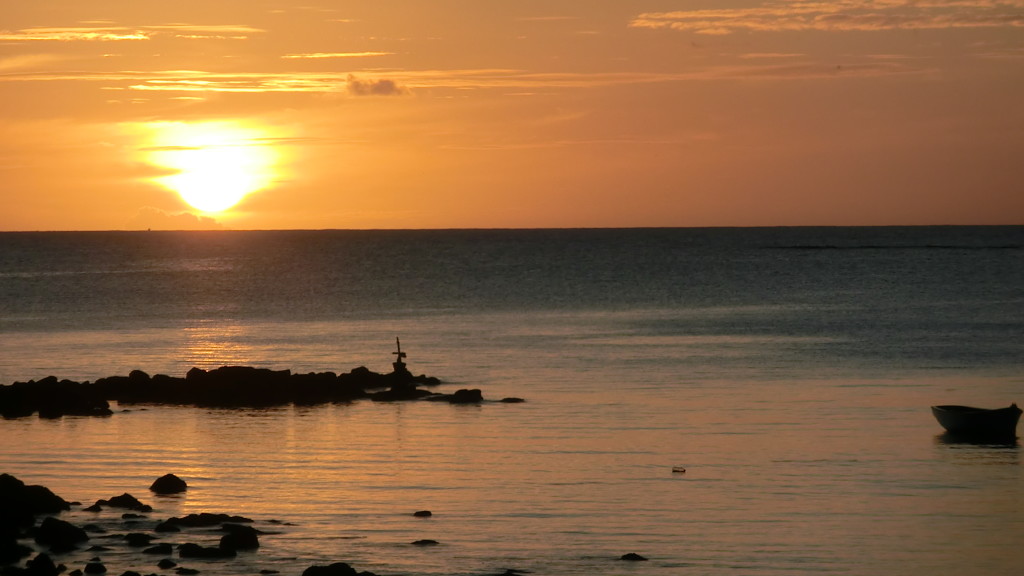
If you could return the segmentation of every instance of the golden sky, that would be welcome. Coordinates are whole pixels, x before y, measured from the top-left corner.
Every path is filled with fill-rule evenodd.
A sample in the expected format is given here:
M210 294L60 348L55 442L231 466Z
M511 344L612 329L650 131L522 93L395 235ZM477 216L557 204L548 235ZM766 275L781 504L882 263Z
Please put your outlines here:
M437 228L955 224L1024 224L1024 0L373 0L36 0L0 0L0 230L191 228Z

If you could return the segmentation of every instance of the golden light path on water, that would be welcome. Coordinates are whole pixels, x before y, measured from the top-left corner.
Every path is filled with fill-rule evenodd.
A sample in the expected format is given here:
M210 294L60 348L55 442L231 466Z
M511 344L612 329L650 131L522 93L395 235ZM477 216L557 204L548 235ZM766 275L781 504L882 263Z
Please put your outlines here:
M278 154L268 143L271 136L266 129L231 121L197 123L159 122L147 124L151 139L145 149L147 162L170 172L151 180L176 193L193 208L208 213L222 212L236 205L247 195L270 186L276 177L275 167L278 162Z

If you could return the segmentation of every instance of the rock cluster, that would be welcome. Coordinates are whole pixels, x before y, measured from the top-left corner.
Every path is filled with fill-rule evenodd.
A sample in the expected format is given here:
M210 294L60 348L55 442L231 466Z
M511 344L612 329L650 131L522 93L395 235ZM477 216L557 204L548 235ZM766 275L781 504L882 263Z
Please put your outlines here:
M55 563L53 559L83 548L90 542L90 532L103 532L102 528L92 524L79 527L53 516L69 510L73 506L43 486L30 486L8 474L0 474L0 576L82 576L86 574L106 574L109 570L100 556L94 556L77 568L69 570L67 566ZM122 543L142 556L120 555L138 562L183 576L200 574L200 570L180 565L178 561L199 560L204 562L219 561L229 562L243 552L253 553L260 548L260 530L253 526L254 520L242 516L223 514L198 513L180 517L173 517L156 524L152 534L138 531L104 537L106 543ZM303 572L301 576L378 576L371 572L358 571L347 563L337 562L327 565L311 565ZM153 511L128 493L98 502L100 512L106 507ZM209 537L211 528L217 527L222 534L219 542L212 546L186 541L175 544L163 541L151 547L152 541L171 537L178 541L187 539L191 533ZM431 538L413 541L412 546L433 547L441 544ZM125 526L133 525L145 516L134 514L124 514ZM646 561L645 557L631 552L620 557L626 561ZM496 576L520 576L529 572L515 569L508 569ZM92 546L86 551L90 554L111 551L109 546ZM45 551L39 553L22 543L29 539ZM142 576L131 565L121 576ZM422 510L412 513L417 517L431 517L431 511ZM261 575L277 574L277 570L260 570ZM164 556L154 563L153 556ZM43 517L37 526L37 516ZM176 551L178 560L172 559Z
M30 486L8 474L0 474L0 576L57 576L65 572L70 576L107 573L108 569L100 556L92 557L80 567L68 571L68 566L53 562L53 556L61 556L88 546L91 532L103 531L94 525L79 527L51 515L72 509L72 505L42 486ZM192 575L201 573L197 569L180 566L171 557L176 551L178 559L222 560L229 561L243 551L254 551L260 547L259 536L261 532L252 526L253 520L241 516L222 514L201 513L170 518L156 525L153 534L132 531L116 539L129 548L145 548L141 554L166 556L155 564L162 570L174 569L177 575ZM217 526L223 534L215 547L186 541L176 545L166 542L147 548L152 541L166 537L167 532L175 533L189 529L201 529L200 533L208 534L207 530ZM153 509L127 493L98 503L82 510L102 511L105 507L122 508L149 512ZM312 566L307 570L327 576L341 575L376 576L369 572L357 572L347 564L337 563L326 567ZM30 558L36 551L22 542L28 540L45 550ZM109 551L109 546L88 547L89 553ZM128 569L121 576L139 576L138 572ZM125 514L133 521L142 516ZM263 570L263 574L275 574L275 570ZM36 525L38 515L43 519Z
M112 414L109 402L116 401L120 404L165 404L231 408L240 407L266 407L290 404L307 405L334 402L345 402L367 397L385 400L414 399L434 394L417 386L436 386L441 380L424 375L414 376L406 371L381 374L362 367L340 374L329 372L299 374L286 370L274 370L244 366L226 366L211 370L193 368L183 377L174 377L162 374L152 376L140 370L132 370L128 376L113 376L99 379L95 383L60 380L55 376L0 386L0 416L7 418L25 417L37 413L43 418L59 418L65 415L108 416Z

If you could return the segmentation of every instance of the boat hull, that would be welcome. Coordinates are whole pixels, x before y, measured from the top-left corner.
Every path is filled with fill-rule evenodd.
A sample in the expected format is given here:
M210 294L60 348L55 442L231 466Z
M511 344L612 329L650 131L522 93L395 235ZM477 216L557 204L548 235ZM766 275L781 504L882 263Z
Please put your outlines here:
M966 406L946 405L931 407L933 414L938 422L951 434L965 437L1011 439L1016 438L1016 426L1023 411L1014 404L1008 407L996 409L985 409Z

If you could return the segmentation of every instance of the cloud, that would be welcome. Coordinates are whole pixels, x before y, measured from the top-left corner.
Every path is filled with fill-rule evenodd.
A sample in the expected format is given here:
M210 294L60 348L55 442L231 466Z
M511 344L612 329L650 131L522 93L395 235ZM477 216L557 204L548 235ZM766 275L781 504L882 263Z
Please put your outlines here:
M27 54L23 55L15 56L4 58L0 58L0 72L6 72L41 67L55 62L68 60L67 58L54 55L44 54Z
M366 80L361 80L350 74L347 78L347 88L350 94L358 96L391 96L408 94L408 89L399 85L393 80L388 79Z
M4 31L0 32L0 41L56 41L60 42L81 41L127 41L148 40L150 36L146 32L119 27L105 27L68 27L32 28L24 29L13 32Z
M222 93L303 93L336 94L346 92L353 96L391 96L408 95L414 90L500 90L526 96L554 89L579 89L685 81L757 78L817 78L835 75L827 65L817 66L808 65L781 67L762 65L774 58L782 60L791 59L785 54L767 54L762 56L751 55L743 60L759 64L719 66L675 72L534 73L512 69L467 69L390 71L388 79L363 79L351 73L215 73L191 70L95 72L15 73L0 75L0 83L74 81L104 83L103 90L177 93L176 97ZM842 68L844 77L918 74L928 71L890 57L891 62L877 63L873 57L869 57L871 65L859 66L852 62Z
M284 59L319 59L342 58L354 58L384 56L393 55L393 52L341 52L339 53L310 53L288 54L280 57Z
M207 39L211 38L224 39L246 39L248 35L263 32L263 30L243 25L205 25L183 24L167 24L141 26L134 28L110 25L79 27L48 27L28 28L15 31L0 31L0 41L33 42L49 41L62 42L85 41L97 41L101 42L150 40L154 35L172 33L174 37L190 39Z
M740 31L765 32L801 31L857 31L924 30L962 28L1001 28L1024 27L1024 0L838 0L829 2L818 0L769 0L754 8L688 10L639 14L629 25L636 28L671 29L710 35L729 34Z
M125 228L131 230L199 230L222 229L225 227L211 217L199 216L189 212L169 213L154 207L144 207L126 223Z

